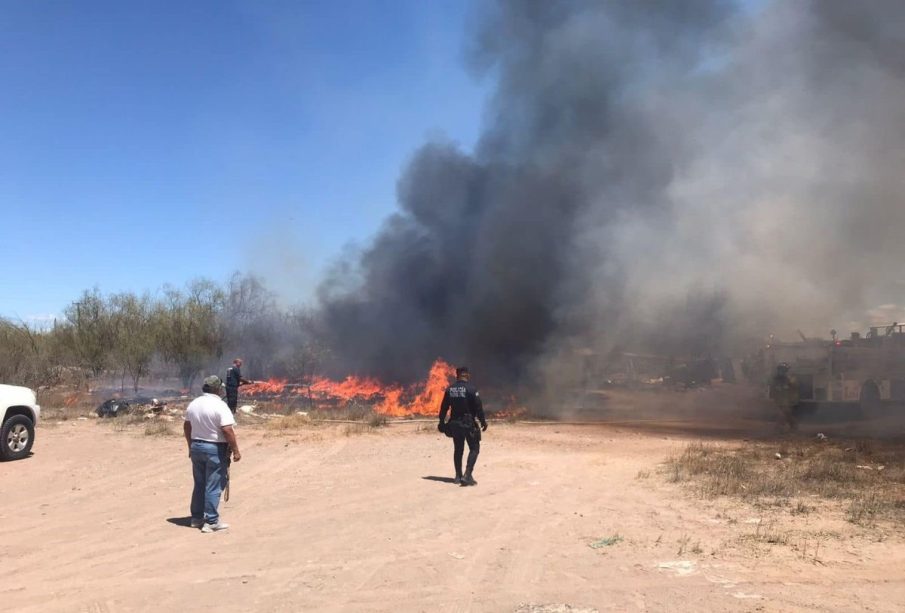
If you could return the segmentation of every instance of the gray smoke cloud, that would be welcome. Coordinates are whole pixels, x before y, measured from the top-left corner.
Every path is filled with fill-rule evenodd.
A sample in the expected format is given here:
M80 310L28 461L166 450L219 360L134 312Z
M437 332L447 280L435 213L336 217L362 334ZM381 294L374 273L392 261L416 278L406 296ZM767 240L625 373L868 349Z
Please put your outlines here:
M443 141L426 143L415 155L398 183L399 212L388 219L372 244L339 263L320 288L321 322L342 368L399 380L422 376L427 364L440 355L512 380L533 376L563 352L586 346L603 352L619 347L690 353L729 352L744 339L773 332L818 334L903 315L905 195L905 4L896 1L784 0L756 5L723 1L598 1L512 0L485 7L469 58L476 71L496 80L484 134L471 154Z

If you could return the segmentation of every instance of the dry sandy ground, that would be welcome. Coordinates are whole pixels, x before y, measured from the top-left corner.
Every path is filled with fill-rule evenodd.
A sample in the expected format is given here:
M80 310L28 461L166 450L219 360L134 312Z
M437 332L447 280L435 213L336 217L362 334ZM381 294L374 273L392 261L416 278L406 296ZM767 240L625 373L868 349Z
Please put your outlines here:
M487 611L572 610L566 607L533 609L523 606L565 604L580 611L905 611L905 541L900 527L859 528L845 522L838 508L796 517L785 510L764 511L728 501L702 501L657 473L658 463L701 436L661 427L655 432L642 425L570 426L493 423L486 435L473 489L430 478L451 476L451 442L426 424L393 425L370 433L347 433L344 426L314 428L279 436L246 425L240 433L245 458L234 469L232 500L220 506L230 531L206 535L185 526L192 477L184 443L178 436L145 436L140 428L123 432L91 420L41 426L32 458L0 465L0 610L6 611ZM781 532L785 544L770 544L761 535ZM618 535L623 540L595 549L589 544Z

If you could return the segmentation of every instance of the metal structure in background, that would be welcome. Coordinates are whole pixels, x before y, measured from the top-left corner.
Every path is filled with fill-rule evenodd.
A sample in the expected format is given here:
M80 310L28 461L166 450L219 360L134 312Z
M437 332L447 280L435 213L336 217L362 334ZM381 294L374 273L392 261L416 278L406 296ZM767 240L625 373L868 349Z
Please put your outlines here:
M565 386L571 389L594 389L616 386L632 387L663 386L684 389L710 385L713 380L718 379L729 382L735 382L735 369L730 358L722 356L659 355L622 351L614 351L607 354L600 354L588 349L581 349L563 357L560 363L569 365L564 368L570 377Z
M831 332L832 340L808 339L793 343L771 342L745 363L748 379L765 381L775 372L776 366L784 362L789 364L789 373L798 381L800 410L807 412L822 407L836 406L859 409L867 418L894 404L905 404L905 324L894 323L887 326L872 326L865 337L856 332L846 339L838 339L835 331Z

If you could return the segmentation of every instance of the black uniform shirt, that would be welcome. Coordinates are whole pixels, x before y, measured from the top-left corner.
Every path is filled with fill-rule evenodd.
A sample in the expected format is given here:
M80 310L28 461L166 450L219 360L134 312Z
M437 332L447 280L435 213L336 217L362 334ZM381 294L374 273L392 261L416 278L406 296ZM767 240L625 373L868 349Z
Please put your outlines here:
M447 412L451 410L451 421L466 421L468 415L472 419L477 418L483 426L486 422L485 416L481 399L477 390L474 386L463 380L458 380L448 387L441 403L439 417L440 421L445 421Z
M227 369L225 384L227 388L238 388L244 381L241 375L240 367L235 365L232 366Z

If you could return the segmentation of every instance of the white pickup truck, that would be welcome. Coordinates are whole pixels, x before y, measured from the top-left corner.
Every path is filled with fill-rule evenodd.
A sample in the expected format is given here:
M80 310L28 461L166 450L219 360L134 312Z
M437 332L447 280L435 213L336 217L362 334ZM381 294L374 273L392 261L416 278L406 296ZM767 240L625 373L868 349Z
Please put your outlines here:
M37 403L35 394L30 388L0 384L0 460L16 460L27 456L32 448L35 436L35 428L40 415L40 407Z

